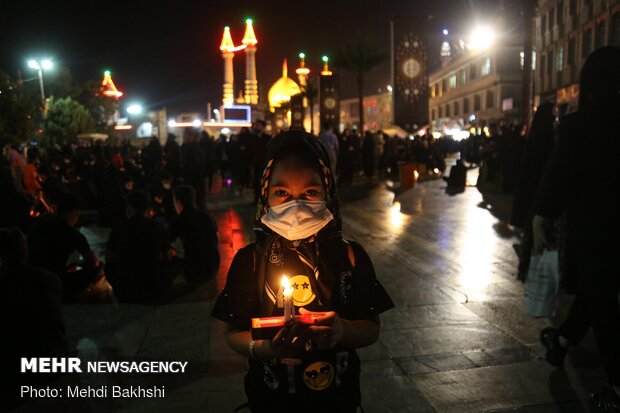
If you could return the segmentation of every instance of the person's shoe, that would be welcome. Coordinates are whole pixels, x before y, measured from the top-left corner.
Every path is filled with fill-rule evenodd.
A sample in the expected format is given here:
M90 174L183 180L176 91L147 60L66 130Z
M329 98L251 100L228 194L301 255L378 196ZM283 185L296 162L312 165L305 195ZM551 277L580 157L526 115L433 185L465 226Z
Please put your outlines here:
M546 359L550 364L559 368L563 368L565 356L567 352L567 348L561 345L559 341L559 335L558 330L552 327L547 327L542 330L540 334L540 340L547 350L546 355Z
M606 387L597 392L589 395L589 401L592 406L602 412L608 412L612 413L616 412L620 412L620 396L610 387Z

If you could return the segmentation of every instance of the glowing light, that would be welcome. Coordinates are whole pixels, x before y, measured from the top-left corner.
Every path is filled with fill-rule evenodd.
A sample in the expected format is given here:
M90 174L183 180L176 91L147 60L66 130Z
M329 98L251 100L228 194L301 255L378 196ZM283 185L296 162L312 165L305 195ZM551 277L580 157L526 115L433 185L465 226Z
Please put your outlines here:
M391 85L387 85L387 89L389 93L390 91L390 94L393 90L393 89Z
M192 122L192 125L197 128L201 126L202 123L201 120L197 119Z
M226 128L222 128L221 131L222 134L228 134L232 131L230 129L225 127Z
M401 205L399 201L395 201L389 211L390 220L390 224L393 229L398 229L402 227L404 221L404 217L401 211Z
M40 67L37 61L33 60L29 60L28 62L28 66L33 69L38 70L40 69Z
M432 134L433 138L438 139L443 135L439 132L436 131L432 132Z
M168 122L168 126L171 127L176 127L177 125L176 121L175 120L171 120Z
M446 131L446 135L450 135L456 141L460 141L469 138L470 134L470 132L466 131L456 128L452 129L448 129L450 130Z
M468 44L468 48L475 50L483 50L489 48L493 44L494 40L494 34L490 27L482 26L475 29L470 36Z
M414 177L414 181L417 181L419 177L419 172L416 170L414 170L413 173Z
M138 114L142 112L142 108L141 105L137 104L130 104L132 105L128 106L127 111L130 114Z
M490 131L488 127L486 125L483 129L483 132L485 136L490 137Z
M49 59L44 59L42 62L42 67L44 70L48 70L52 69L53 65L52 61Z
M116 87L111 77L111 72L108 70L104 70L104 77L102 81L101 87L105 96L119 98L123 95L123 92L119 91Z
M323 69L320 73L321 75L328 76L332 75L332 73L329 69L328 63L329 59L328 56L324 56L323 55L322 60L324 63Z
M475 114L471 114L468 119L469 119L470 123L471 122L475 121L476 118Z
M235 48L230 32L230 28L229 26L225 26L221 44L220 49L223 53L234 52L245 48L247 46L244 44L240 46L236 47Z
M442 33L445 35L448 35L449 33L449 31L447 29L443 29Z
M435 174L439 174L439 172L440 172L438 168L434 168L433 171Z
M132 125L117 125L113 127L115 128L113 129L118 130L128 130L132 129Z
M299 52L300 63L300 67L296 69L296 73L300 76L306 76L310 73L309 69L305 67L305 53L301 52L300 54Z
M465 226L459 233L459 237L456 241L458 258L461 268L459 272L458 281L464 289L463 293L467 295L470 300L484 299L485 295L484 291L492 280L492 274L494 270L495 252L500 244L497 241L497 236L492 226L497 220L483 208L469 208L464 220Z
M253 46L257 44L257 39L254 30L253 31L252 19L248 18L247 20L246 18L246 27L244 37L242 40L242 44L246 46Z

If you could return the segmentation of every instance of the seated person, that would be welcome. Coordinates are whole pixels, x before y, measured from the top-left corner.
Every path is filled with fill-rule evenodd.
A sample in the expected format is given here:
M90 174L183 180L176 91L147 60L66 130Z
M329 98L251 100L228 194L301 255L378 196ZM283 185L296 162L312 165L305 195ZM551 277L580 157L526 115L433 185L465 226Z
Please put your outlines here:
M457 159L455 165L451 168L449 176L447 179L447 184L446 193L455 193L464 192L466 184L467 171L461 159Z
M75 227L78 221L80 212L78 198L70 193L61 197L55 209L55 214L43 217L36 221L28 234L29 263L33 265L57 274L63 282L63 294L66 300L72 300L79 293L95 283L103 276L100 263L84 235L79 232ZM78 267L68 265L68 261L73 252L78 252L83 260Z
M125 201L127 205L127 220L116 225L110 233L106 253L106 273L108 281L111 285L118 300L122 302L134 302L147 303L155 301L159 298L162 292L170 286L171 281L165 268L168 261L169 249L169 243L164 227L155 221L148 218L150 198L145 191L136 190L129 193L126 197Z
M49 383L56 378L56 374L28 374L20 373L20 357L65 357L69 355L61 306L62 282L56 274L26 265L27 251L25 237L16 227L10 229L0 229L0 279L5 293L3 301L5 309L2 313L4 317L2 324L4 337L3 368L6 383L16 383L37 386ZM8 397L2 397L10 404L3 403L9 412L20 400L18 393L19 386L4 386Z
M218 240L216 222L205 212L200 211L196 208L195 191L190 185L183 185L173 189L173 200L175 209L178 215L171 223L169 227L170 240L174 240L178 238L182 241L184 252L184 258L183 267L186 278L190 280L214 276L217 272L220 260L218 248Z

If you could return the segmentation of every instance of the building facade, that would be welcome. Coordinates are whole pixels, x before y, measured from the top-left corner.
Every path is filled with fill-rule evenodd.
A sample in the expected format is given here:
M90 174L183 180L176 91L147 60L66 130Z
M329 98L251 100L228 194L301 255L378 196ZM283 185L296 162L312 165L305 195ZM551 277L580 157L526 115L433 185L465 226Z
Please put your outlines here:
M522 69L522 46L499 44L480 51L470 51L449 60L438 70L429 76L430 94L429 105L432 131L444 131L450 129L461 129L469 125L484 125L503 122L515 122L518 118L521 101Z
M534 88L534 106L548 100L557 104L562 115L576 109L579 93L578 83L580 70L585 60L591 51L606 45L620 46L620 0L539 0L534 25L534 47L539 57L533 78Z

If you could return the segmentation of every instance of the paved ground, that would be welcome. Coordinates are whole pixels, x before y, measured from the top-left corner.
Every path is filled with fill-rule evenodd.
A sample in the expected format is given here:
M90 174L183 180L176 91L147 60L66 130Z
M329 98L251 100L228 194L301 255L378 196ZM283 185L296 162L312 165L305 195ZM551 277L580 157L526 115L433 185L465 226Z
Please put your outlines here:
M431 179L395 197L390 181L361 181L341 192L345 236L363 243L373 260L379 276L397 306L384 316L381 338L375 345L361 350L363 403L366 412L589 412L583 401L587 392L602 385L604 377L591 339L570 354L565 372L551 368L545 363L537 332L550 321L532 319L522 312L523 285L515 280L516 260L512 245L516 238L506 222L511 197L497 193L482 195L476 187L468 187L465 192L451 197L444 192L445 182ZM190 372L183 375L118 376L98 374L63 377L55 386L73 383L84 385L123 384L166 385L166 399L121 399L39 400L26 404L18 411L118 411L230 412L245 401L242 386L245 361L226 347L222 324L208 317L212 303L223 283L233 253L250 239L249 225L253 212L250 195L222 191L208 203L219 222L222 268L217 278L164 306L70 305L64 307L69 336L84 359L109 360L189 360ZM94 226L83 229L98 250L103 250L106 233ZM568 305L563 299L560 312ZM475 169L469 177L475 182Z

